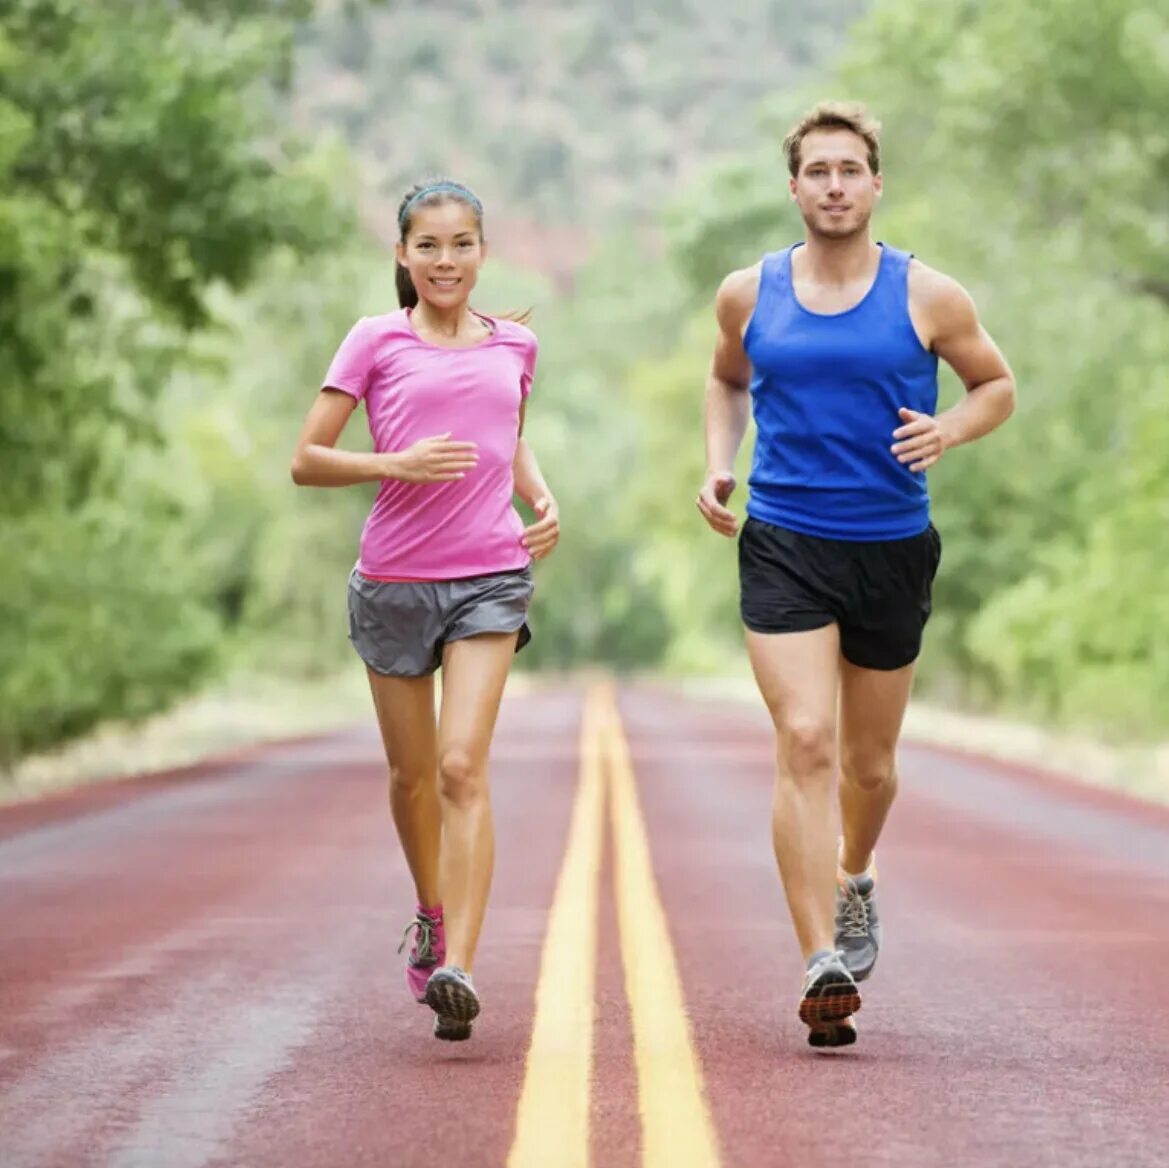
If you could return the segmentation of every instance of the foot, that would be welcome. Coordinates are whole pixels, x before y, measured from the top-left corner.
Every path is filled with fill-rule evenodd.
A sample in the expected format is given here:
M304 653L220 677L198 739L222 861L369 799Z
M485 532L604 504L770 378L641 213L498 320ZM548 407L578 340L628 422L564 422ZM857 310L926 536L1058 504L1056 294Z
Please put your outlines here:
M469 974L457 966L447 966L438 969L431 976L426 986L425 1001L436 1014L434 1031L435 1037L447 1041L463 1041L471 1036L471 1025L480 1012L480 1002Z
M432 973L441 966L445 958L445 934L441 907L431 910L425 910L419 906L414 920L406 928L397 952L401 953L412 931L415 939L408 955L405 972L408 988L417 1002L422 1003L426 1002L426 985Z
M850 1017L836 1023L814 1025L809 1029L808 1038L809 1045L818 1049L838 1048L853 1045L857 1040L857 1027L854 1019Z
M859 876L850 875L838 868L837 881L835 924L835 945L842 955L847 968L857 983L870 977L877 960L881 939L881 927L875 899L876 869L872 862L868 870Z
M820 1028L841 1023L860 1009L861 999L855 982L845 965L839 952L831 950L820 950L809 959L799 1007L799 1017L810 1028Z
M473 1028L471 1023L462 1023L436 1014L433 1029L434 1037L439 1040L455 1042L470 1040Z

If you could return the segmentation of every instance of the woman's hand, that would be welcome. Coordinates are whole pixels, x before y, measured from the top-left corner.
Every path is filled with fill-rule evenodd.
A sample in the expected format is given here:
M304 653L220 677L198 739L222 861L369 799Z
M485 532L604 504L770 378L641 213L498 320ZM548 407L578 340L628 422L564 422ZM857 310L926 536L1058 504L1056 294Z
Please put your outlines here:
M521 542L534 560L542 559L550 553L558 542L560 533L558 504L549 496L543 496L535 501L532 506L538 517L535 523L525 528Z
M386 477L409 483L434 483L460 480L477 465L478 457L476 443L463 441L452 441L450 432L418 440L405 450L384 455L387 466Z

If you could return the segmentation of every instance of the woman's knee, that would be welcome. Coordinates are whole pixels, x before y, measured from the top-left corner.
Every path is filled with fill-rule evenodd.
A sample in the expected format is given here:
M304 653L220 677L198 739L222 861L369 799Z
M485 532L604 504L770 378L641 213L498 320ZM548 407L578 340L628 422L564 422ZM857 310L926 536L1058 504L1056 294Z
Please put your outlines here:
M416 796L428 787L433 788L436 779L432 770L415 766L407 767L391 764L389 768L389 776L391 795L410 798Z
M458 806L465 806L483 797L486 789L486 767L463 747L451 747L442 751L439 762L439 790L444 799Z

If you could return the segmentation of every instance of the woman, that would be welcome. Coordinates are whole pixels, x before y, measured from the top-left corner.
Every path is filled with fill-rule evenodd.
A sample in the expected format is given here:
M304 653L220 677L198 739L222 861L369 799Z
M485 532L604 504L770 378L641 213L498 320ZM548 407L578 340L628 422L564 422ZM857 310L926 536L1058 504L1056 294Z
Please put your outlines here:
M537 354L536 338L521 322L475 313L468 301L486 257L481 202L464 184L440 179L415 186L403 198L398 213L397 280L399 311L359 320L339 347L300 437L292 465L293 480L302 485L339 486L374 481L382 483L362 535L360 557L349 581L350 640L365 663L389 766L391 811L418 897L405 978L414 997L435 1010L435 1036L450 1041L467 1040L481 1005L470 977L493 870L494 838L488 786L488 752L512 656L531 638L525 619L532 592L531 561L549 554L559 537L558 509L521 430ZM336 441L359 401L365 402L375 449L370 455L336 450ZM517 493L538 518L526 530L512 503ZM443 668L442 707L435 719L434 672Z

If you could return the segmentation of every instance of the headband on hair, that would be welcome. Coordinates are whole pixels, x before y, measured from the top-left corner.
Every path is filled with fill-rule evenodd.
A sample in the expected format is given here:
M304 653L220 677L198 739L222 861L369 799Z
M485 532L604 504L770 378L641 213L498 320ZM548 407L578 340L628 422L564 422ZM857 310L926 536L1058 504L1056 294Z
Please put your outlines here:
M483 208L479 199L467 188L461 184L443 181L427 185L410 197L403 206L399 214L399 226L403 227L414 204L424 197L436 193L450 193L460 195L472 204L479 215L483 214Z

